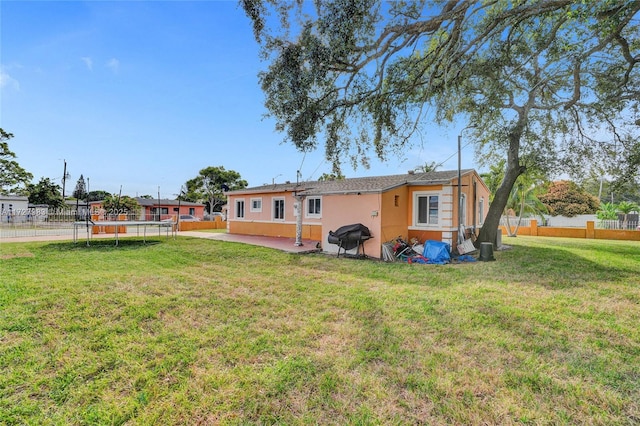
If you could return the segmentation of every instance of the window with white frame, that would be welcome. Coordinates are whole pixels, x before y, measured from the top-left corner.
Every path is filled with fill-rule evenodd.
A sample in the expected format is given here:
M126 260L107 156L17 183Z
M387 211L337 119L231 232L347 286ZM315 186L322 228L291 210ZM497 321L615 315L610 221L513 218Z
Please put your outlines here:
M321 201L321 197L311 197L307 198L307 208L306 213L307 217L321 217L321 207L322 203Z
M285 202L284 198L274 198L273 201L273 219L276 220L284 220L285 216Z
M484 203L484 198L481 197L479 201L479 207L478 205L479 213L479 223L481 226L484 222L484 212L485 208Z
M250 211L253 212L261 212L262 210L262 198L251 198L250 203Z
M437 225L439 217L439 195L431 193L415 193L414 221L416 226Z
M238 199L240 200L236 200L235 205L236 218L244 218L245 216L245 203L244 199Z

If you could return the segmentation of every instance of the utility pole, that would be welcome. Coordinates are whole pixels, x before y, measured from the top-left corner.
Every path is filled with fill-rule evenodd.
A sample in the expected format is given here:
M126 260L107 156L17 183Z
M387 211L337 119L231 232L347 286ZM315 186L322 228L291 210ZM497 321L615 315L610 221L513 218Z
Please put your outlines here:
M457 225L458 233L458 245L464 242L465 225L463 222L462 212L463 206L463 196L462 192L461 171L461 159L462 139L462 135L464 131L470 128L474 128L476 125L468 125L467 127L463 128L460 132L458 136L458 183L457 181L458 211Z
M305 195L299 195L295 190L293 195L296 200L296 210L298 215L296 218L296 238L294 246L303 246L302 238L303 216L304 205ZM299 179L302 175L298 169L296 176L296 190L298 189L299 183Z
M461 146L462 130L458 136L458 179L457 184L458 188L458 219L457 223L458 237L458 244L464 243L464 236L461 230L462 226L462 199L461 168Z
M62 181L62 196L63 200L65 199L65 195L66 179L68 178L67 169L67 165L66 160L62 160L64 161L64 167Z

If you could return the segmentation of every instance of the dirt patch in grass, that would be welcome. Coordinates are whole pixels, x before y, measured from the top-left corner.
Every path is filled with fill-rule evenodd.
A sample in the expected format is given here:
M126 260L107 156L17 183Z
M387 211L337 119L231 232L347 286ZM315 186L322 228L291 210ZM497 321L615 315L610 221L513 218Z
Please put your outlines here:
M35 256L33 253L27 252L23 252L25 253L20 253L4 254L0 255L0 260L6 260L16 258L31 258Z

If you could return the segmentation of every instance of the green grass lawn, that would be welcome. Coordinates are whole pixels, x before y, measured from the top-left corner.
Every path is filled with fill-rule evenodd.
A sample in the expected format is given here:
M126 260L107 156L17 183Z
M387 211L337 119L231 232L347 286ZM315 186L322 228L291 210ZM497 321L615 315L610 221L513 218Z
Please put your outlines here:
M180 237L176 239L157 238L145 245L137 238L122 239L116 248L111 240L93 240L91 247L67 242L0 244L0 424L56 425L69 424L109 425L280 424L431 424L576 424L627 425L640 423L640 244L633 242L532 238L504 238L513 249L494 253L498 261L451 265L390 264L321 255L294 255L242 244Z

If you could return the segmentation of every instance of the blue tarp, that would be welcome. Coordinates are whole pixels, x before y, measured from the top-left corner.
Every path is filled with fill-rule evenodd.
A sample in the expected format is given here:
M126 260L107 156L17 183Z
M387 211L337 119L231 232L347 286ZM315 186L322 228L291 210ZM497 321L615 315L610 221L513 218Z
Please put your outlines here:
M450 262L450 245L447 243L438 241L429 240L425 242L424 247L423 256L428 259L428 263L441 264L446 264Z
M475 262L478 260L474 257L469 255L461 255L458 257L458 261L463 262Z

